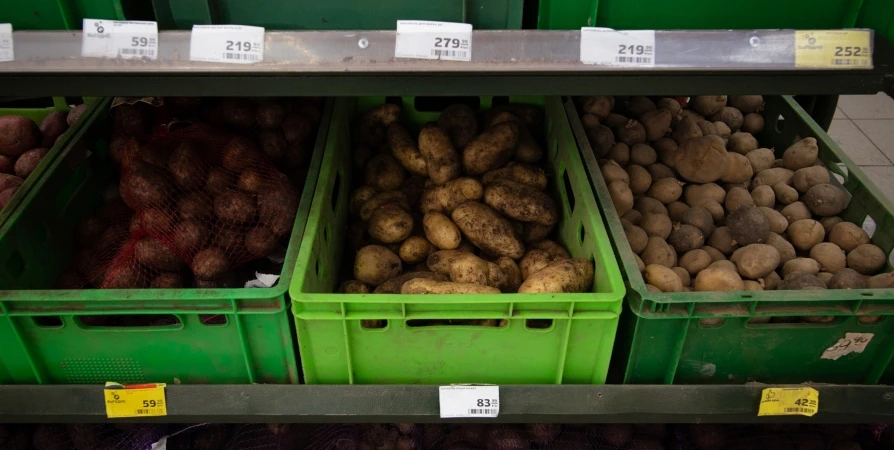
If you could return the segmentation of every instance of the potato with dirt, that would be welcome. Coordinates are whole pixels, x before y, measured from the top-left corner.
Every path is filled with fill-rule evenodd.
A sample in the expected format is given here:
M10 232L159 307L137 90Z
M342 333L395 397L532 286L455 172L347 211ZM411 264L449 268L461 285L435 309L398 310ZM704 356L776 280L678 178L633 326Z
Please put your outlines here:
M227 254L224 250L214 247L209 247L198 252L194 257L190 267L198 280L213 281L218 279L227 274L231 269L231 263Z
M380 294L380 293L395 294L400 294L403 285L408 281L419 278L432 280L435 281L449 281L449 278L445 275L427 271L414 271L402 274L386 281L374 289L373 293Z
M462 149L475 138L478 133L478 121L474 110L467 105L461 104L455 104L449 106L442 111L438 118L437 123L439 127L447 132L455 148Z
M728 167L727 151L722 140L716 136L706 136L687 140L679 147L674 166L681 177L688 181L696 183L708 183L718 180L723 177Z
M548 182L547 176L543 170L535 165L515 162L512 162L501 168L489 171L482 176L481 183L485 185L489 184L498 179L505 179L529 186L541 191L546 189Z
M167 162L167 168L176 184L185 191L192 191L201 188L205 180L206 165L202 159L198 146L189 140L179 144L170 156Z
M359 250L355 257L353 269L354 278L370 286L378 286L386 281L399 275L401 271L402 266L400 258L393 252L387 248L379 245L367 245Z
M406 176L404 169L398 161L390 155L384 154L379 154L370 159L365 168L365 184L373 187L380 191L390 191L399 189L404 182Z
M371 216L368 225L368 232L373 238L382 243L389 244L394 244L402 242L409 237L413 230L413 226L414 222L412 216L405 210L395 205L388 205L378 208Z
M460 163L456 150L453 145L450 138L446 132L440 128L435 126L426 126L419 132L419 150L424 159L427 169L427 174L434 184L441 185L460 176Z
M163 205L172 200L172 196L175 192L175 184L166 171L156 166L143 162L134 162L122 175L119 190L121 198L129 207L135 210L155 206Z
M452 250L458 248L462 240L462 236L460 230L447 215L436 211L426 213L423 217L423 228L425 235L429 242L439 249L444 250Z
M498 288L474 283L465 283L446 281L439 281L422 278L414 278L404 283L401 288L401 294L498 294L501 292Z
M428 188L423 192L420 202L422 213L434 211L450 214L459 206L467 202L481 200L484 190L482 185L476 178L460 178L450 181L442 185Z
M502 122L492 126L472 140L463 150L461 156L462 166L465 172L470 175L481 175L489 171L503 166L512 158L513 152L518 143L521 131L519 123L514 122Z
M524 255L524 245L516 236L509 221L487 205L476 202L466 202L454 209L451 215L453 221L470 242L490 254L518 259Z
M532 222L544 225L555 225L559 219L559 212L555 203L549 195L523 184L504 179L498 179L485 186L483 198L484 203L506 216L510 218L524 222Z
M405 127L396 121L390 125L387 130L387 142L395 159L410 173L418 175L427 176L428 172L425 159L411 136Z
M36 148L28 151L19 156L15 163L14 168L15 175L21 178L26 179L36 168L49 151L47 148Z
M565 259L555 262L532 274L526 279L518 289L518 293L575 293L586 292L592 289L594 273L593 263L585 259L575 258L577 259Z
M446 275L454 282L480 284L500 288L505 287L508 282L507 276L497 264L490 262L470 253L456 250L442 250L433 253L427 257L427 266L434 272Z

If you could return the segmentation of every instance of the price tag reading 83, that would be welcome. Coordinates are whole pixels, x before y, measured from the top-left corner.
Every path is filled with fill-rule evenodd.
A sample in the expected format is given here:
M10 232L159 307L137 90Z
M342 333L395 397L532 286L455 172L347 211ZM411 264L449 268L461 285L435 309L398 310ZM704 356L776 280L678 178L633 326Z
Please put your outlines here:
M118 21L91 19L83 19L82 42L82 57L102 57L127 59L140 58L157 59L158 49L158 35L156 22L132 21Z
M580 61L585 64L593 64L613 66L636 67L655 67L655 32L651 30L625 31L617 31L606 28L583 27L581 31L580 52Z
M472 43L472 24L444 22L399 20L397 24L397 31L395 45L395 58L402 58L463 61L471 61Z
M248 64L262 61L264 57L265 33L265 28L261 27L234 25L195 25L192 30L190 46L190 60L197 61L223 62Z
M499 392L499 386L494 386L457 385L455 386L441 386L439 390L440 418L467 418L474 417L485 418L498 416L500 407Z

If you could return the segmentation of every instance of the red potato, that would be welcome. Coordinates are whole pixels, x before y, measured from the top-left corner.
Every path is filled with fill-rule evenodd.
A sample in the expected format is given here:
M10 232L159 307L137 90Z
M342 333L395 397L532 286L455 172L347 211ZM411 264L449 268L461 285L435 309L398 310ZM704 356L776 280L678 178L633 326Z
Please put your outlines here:
M80 104L71 109L66 118L66 121L69 126L73 126L84 112L86 111L89 105L85 104Z
M5 174L14 174L14 169L16 158L0 155L0 173Z
M68 130L69 126L67 122L68 113L63 111L54 111L44 118L39 127L42 134L42 138L40 144L41 147L52 147L60 136Z
M40 131L37 124L27 117L19 116L2 116L0 119L0 155L15 157L36 146L40 140Z
M0 174L0 192L8 189L14 187L19 187L24 181L24 180L14 175L6 174Z
M20 187L13 187L0 192L0 209L4 208L9 202L13 196L17 191Z
M35 148L24 153L17 159L14 167L15 175L24 179L31 175L31 174L36 168L40 162L47 154L49 150L46 148Z

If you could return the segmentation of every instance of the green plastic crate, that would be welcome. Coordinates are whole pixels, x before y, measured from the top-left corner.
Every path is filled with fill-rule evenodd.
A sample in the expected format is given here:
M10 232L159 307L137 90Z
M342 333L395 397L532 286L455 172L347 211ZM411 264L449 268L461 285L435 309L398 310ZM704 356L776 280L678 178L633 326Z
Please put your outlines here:
M305 382L309 384L386 384L467 383L604 384L625 288L561 103L558 97L517 97L510 101L543 104L546 109L545 137L551 191L563 214L555 232L573 256L596 261L593 293L565 294L429 295L335 294L344 257L343 231L348 223L348 203L353 181L349 122L359 113L383 103L385 98L340 99L337 104L308 224L290 289ZM507 325L498 328L478 326L413 326L408 322L415 319L507 319ZM403 98L404 116L416 125L437 119L439 112L417 112L412 96ZM388 319L384 329L363 329L360 319ZM546 329L529 328L528 318L553 320ZM488 108L493 99L489 97L481 97L482 108Z
M894 3L890 0L863 0L863 4L856 22L857 27L871 28L883 35L890 41L894 41Z
M22 201L26 195L38 182L56 158L60 155L72 136L84 121L88 121L98 108L94 106L83 113L78 124L68 130L54 145L28 178L23 183L4 208L0 208L0 225L6 222L16 208ZM57 111L66 111L70 109L63 97L52 97L53 106L44 108L0 108L0 116L15 115L27 117L38 124L51 113Z
M124 9L120 0L34 0L24 1L8 0L0 3L0 23L11 23L14 31L27 30L78 30L82 28L82 19L87 18L96 19L125 20Z
M728 384L749 382L784 383L818 382L874 384L880 382L894 354L894 290L835 290L799 291L648 293L594 155L572 103L568 101L566 105L578 143L611 234L614 247L627 281L627 296L612 369L629 384ZM757 138L764 147L774 148L779 157L792 142L811 136L817 139L822 161L835 173L845 178L843 185L854 197L841 217L861 225L868 215L877 225L871 241L889 253L894 247L894 205L881 194L857 166L790 96L765 97L765 131ZM837 343L847 333L868 333L874 335L864 351L844 356L837 360L821 359L823 352ZM774 316L836 316L835 322L826 324L800 323L756 323ZM882 316L872 324L873 316Z
M101 194L116 175L106 148L112 119L108 113L110 98L98 102L102 110L83 123L76 135L0 231L0 343L0 384L48 384L120 382L245 383L298 383L299 376L286 298L313 193L332 106L327 103L279 282L273 288L230 289L48 290L70 263L75 252L73 235L81 219L93 213L102 201ZM94 315L134 316L150 314L176 318L179 324L133 327L97 327L84 325L83 316Z
M261 26L271 30L395 30L396 20L426 20L471 23L476 29L518 29L522 27L523 0L471 0L422 2L410 0L380 2L373 6L357 0L332 0L323 2L310 0L281 0L262 2L247 0L152 0L159 27L166 29L190 29L193 25L230 24Z
M674 1L652 0L539 0L538 29L578 29L585 26L606 27L622 30L651 29L657 30L666 29L820 29L853 28L862 4L873 0L823 0L803 1L753 0L722 3L715 0L682 0ZM891 0L874 0L882 3Z

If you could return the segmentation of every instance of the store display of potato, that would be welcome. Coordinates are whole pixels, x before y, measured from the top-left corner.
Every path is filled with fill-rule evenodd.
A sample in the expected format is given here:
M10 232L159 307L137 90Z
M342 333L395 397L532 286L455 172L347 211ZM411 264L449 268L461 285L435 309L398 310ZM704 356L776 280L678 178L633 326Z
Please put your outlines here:
M542 159L542 148L535 138L543 124L543 110L530 105L501 105L478 115L466 105L448 105L437 121L415 127L400 120L401 112L397 105L385 104L362 114L354 123L352 144L361 182L350 194L351 238L348 252L353 258L353 272L342 282L345 292L361 292L360 283L373 293L434 294L461 293L586 292L592 288L594 269L591 261L571 258L567 250L548 238L561 218L559 206L547 192L548 178L538 162ZM421 188L406 189L409 180Z
M296 147L312 149L321 116L321 102L315 99L193 99L157 99L153 106L142 100L134 104L113 102L112 110L113 126L109 153L120 173L119 184L105 194L109 200L94 216L85 218L79 227L76 242L83 249L97 247L89 260L83 259L64 275L59 287L127 288L229 287L242 286L235 269L249 261L267 258L280 248L292 231L299 201L295 185L302 186L309 155L293 156ZM150 123L174 113L174 125L163 135L150 135ZM36 149L23 154L22 171L32 154L42 153ZM78 287L72 274L81 274L85 281ZM78 264L103 268L97 269L78 268Z
M850 198L819 159L817 139L804 138L775 154L772 149L760 147L759 135L763 128L763 98L758 95L741 96L695 96L682 106L676 99L633 97L627 101L588 97L577 99L581 121L588 133L615 210L619 214L629 246L641 262L640 270L650 291L681 292L690 282L692 291L724 291L803 289L849 289L892 286L880 273L889 267L888 257L859 225L842 219ZM618 123L640 121L647 131L645 142L631 143L629 130L623 131L616 126L610 143L601 133L598 141L593 142L594 130L616 115Z

